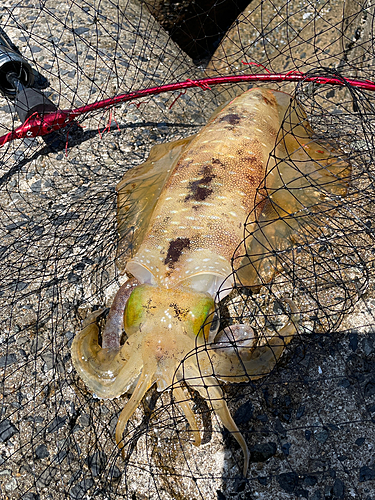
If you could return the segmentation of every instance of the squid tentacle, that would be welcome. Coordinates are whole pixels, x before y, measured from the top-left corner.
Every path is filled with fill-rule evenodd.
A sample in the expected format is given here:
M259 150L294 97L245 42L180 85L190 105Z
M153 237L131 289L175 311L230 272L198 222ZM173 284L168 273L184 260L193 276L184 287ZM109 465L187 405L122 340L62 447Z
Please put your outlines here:
M153 383L153 378L155 373L156 367L155 365L155 369L150 371L143 369L141 375L135 388L129 400L124 407L120 414L116 427L116 431L115 435L116 441L117 446L122 450L124 446L122 439L123 432L128 421L131 417L142 400L144 396Z
M232 434L240 446L244 457L243 476L246 477L248 469L250 457L249 451L245 440L241 432L237 426L228 408L221 388L215 378L211 376L202 376L197 366L190 365L187 370L187 374L189 378L189 382L195 390L197 390L205 400L209 400L213 410L226 429Z
M75 338L72 345L72 360L78 374L90 390L99 398L111 399L122 395L130 388L138 376L142 368L138 354L138 343L133 341L126 344L118 351L101 348L98 343L98 335L99 331L96 321L85 327Z
M102 335L102 348L107 348L113 350L119 349L123 325L123 317L126 304L134 288L140 284L138 280L134 278L131 278L124 283L117 292L110 309Z
M286 347L298 331L298 311L292 300L286 298L282 299L290 306L291 313L287 324L267 341L266 345L257 345L257 340L254 332L250 325L237 325L242 328L227 327L215 338L220 341L209 345L206 352L202 351L199 356L199 364L203 373L207 375L214 373L220 379L229 382L244 382L261 378L270 373ZM237 334L241 335L237 338L233 338Z
M194 445L198 447L201 443L201 437L200 432L198 428L195 416L182 390L181 386L173 387L173 391L176 399L177 404L181 407L193 433L194 433Z
M71 348L72 361L78 373L84 382L97 397L110 399L121 395L128 390L140 374L142 368L139 351L139 341L134 338L128 339L124 346L120 347L124 310L128 299L133 290L140 282L133 278L120 287L116 295L108 316L102 335L102 346L99 345L99 329L96 321L105 309L101 309L90 313L84 323L84 328L75 337Z

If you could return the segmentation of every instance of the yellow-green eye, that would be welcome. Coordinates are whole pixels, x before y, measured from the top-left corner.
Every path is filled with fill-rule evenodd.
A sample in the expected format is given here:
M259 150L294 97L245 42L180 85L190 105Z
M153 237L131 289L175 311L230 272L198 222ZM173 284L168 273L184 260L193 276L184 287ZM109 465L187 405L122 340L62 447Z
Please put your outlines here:
M202 326L205 322L208 316L213 313L215 308L214 301L210 296L205 296L195 303L191 309L190 313L190 317L192 321L193 325L193 331L194 335L198 335ZM210 322L206 323L203 328L203 334L206 340L208 339L208 335L210 330Z
M124 328L127 335L131 335L137 332L141 323L145 320L145 316L147 303L147 299L149 298L149 286L142 285L135 288L131 294L127 302L124 313Z

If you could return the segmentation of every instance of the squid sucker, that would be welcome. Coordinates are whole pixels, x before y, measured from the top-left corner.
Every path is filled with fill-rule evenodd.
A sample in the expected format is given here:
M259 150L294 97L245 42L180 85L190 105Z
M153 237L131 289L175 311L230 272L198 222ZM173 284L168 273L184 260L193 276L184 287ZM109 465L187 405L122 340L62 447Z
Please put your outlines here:
M117 187L119 240L117 262L119 269L131 277L117 292L101 334L101 346L97 319L102 311L96 311L87 318L85 328L77 334L72 345L72 358L75 369L88 388L99 398L115 398L132 391L132 395L121 412L116 429L116 443L123 449L123 434L126 424L150 387L155 384L160 392L170 387L187 420L196 445L200 446L200 434L195 417L183 388L183 382L191 386L208 401L217 416L238 442L244 454L243 474L248 473L249 453L245 440L229 412L219 382L244 382L262 377L270 372L297 331L299 314L293 300L283 298L288 317L285 325L271 335L261 337L248 325L235 325L220 331L218 320L213 321L217 302L228 294L236 283L257 293L262 285L270 282L282 270L276 253L296 245L314 227L317 208L330 210L336 200L346 195L350 180L351 168L347 161L323 141L316 141L301 104L284 92L254 87L217 110L197 135L170 143L153 147L146 162L127 171Z

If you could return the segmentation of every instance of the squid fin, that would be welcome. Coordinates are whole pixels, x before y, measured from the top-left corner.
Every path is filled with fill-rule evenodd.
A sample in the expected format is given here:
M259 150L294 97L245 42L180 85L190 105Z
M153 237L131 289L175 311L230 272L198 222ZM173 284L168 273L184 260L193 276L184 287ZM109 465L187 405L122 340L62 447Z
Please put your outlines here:
M117 186L117 218L119 237L119 241L117 253L117 264L120 270L124 270L127 261L135 252L142 241L148 227L150 219L161 191L169 177L182 151L191 141L195 136L165 144L154 146L151 150L148 159L142 164L127 171Z
M283 269L283 263L288 260L288 251L293 247L294 243L292 237L298 230L300 224L298 219L290 216L280 217L277 211L270 200L267 200L259 217L257 222L252 225L253 232L249 234L245 241L246 250L245 255L238 258L234 261L236 272L236 279L241 286L245 286L256 288L271 281L275 274Z
M289 251L298 243L307 244L318 236L329 214L334 214L341 202L341 197L346 195L351 175L351 166L345 158L331 146L323 141L312 140L313 132L306 119L306 115L301 106L289 96L281 92L274 92L277 101L280 120L282 127L277 137L275 149L277 161L270 159L264 185L259 192L253 216L246 228L248 235L245 241L245 255L236 259L235 266L238 278L243 286L257 287L270 281L287 264Z

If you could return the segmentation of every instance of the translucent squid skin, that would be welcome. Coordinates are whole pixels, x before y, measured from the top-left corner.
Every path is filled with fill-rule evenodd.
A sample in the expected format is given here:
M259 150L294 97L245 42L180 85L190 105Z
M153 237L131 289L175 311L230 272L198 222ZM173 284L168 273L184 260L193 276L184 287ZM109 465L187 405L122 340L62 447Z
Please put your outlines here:
M211 327L216 301L221 300L233 288L233 261L242 285L254 288L270 281L279 269L273 249L282 249L292 245L306 224L310 224L316 204L329 204L331 196L345 196L351 167L331 149L312 140L313 133L300 106L286 93L266 89L251 89L217 111L196 136L153 148L146 163L128 171L118 186L118 224L120 239L117 260L118 267L134 277L118 290L102 334L102 346L98 342L97 311L90 316L84 329L76 335L72 347L72 361L79 375L91 391L101 398L114 398L132 390L132 395L120 415L116 430L116 442L122 447L122 436L127 422L150 387L155 383L160 391L172 386L173 394L188 420L196 445L200 445L200 435L194 415L179 382L183 379L209 401L214 411L241 446L244 456L243 475L247 473L249 455L246 443L230 414L217 379L227 382L241 382L262 377L270 372L297 330L298 311L291 300L283 299L291 313L285 326L261 344L250 326L240 325L219 332ZM255 235L246 240L247 249L242 248L245 224L251 212ZM287 159L276 166L270 154L276 148L277 157ZM121 346L122 322L127 338ZM304 217L292 217L296 212Z

